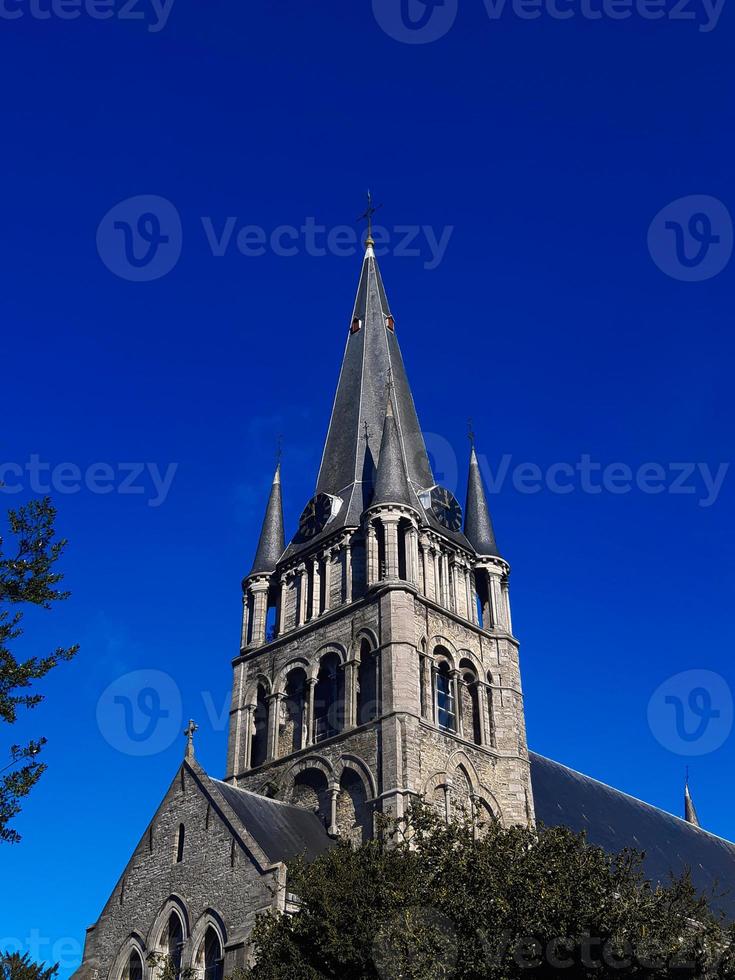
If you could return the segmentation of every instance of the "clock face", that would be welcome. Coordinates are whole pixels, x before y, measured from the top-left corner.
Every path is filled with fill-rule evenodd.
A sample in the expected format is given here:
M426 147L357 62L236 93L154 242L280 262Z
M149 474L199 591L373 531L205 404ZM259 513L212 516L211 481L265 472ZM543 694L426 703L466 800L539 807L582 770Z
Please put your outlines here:
M438 522L444 527L452 531L461 531L462 525L462 511L459 503L450 491L442 487L435 487L431 492L431 511Z
M323 530L332 515L332 499L329 495L321 493L310 500L300 518L298 532L301 540L309 540Z

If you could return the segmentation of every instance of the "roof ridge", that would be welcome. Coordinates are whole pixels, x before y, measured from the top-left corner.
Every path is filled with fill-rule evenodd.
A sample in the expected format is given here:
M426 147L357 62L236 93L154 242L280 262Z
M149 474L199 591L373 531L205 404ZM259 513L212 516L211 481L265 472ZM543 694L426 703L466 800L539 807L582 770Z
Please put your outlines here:
M558 767L597 784L617 794L658 812L676 821L694 832L700 832L725 844L735 852L735 843L702 827L697 827L667 810L637 797L632 794L614 787L603 781L536 752L529 752L529 754Z

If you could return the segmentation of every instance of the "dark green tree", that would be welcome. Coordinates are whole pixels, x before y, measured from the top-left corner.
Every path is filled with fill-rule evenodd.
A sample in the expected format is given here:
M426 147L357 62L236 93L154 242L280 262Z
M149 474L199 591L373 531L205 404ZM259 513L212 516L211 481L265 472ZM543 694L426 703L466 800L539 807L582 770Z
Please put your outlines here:
M18 953L0 952L0 980L53 980L58 972L58 964L48 968L31 961L29 954L22 955Z
M641 869L642 855L626 851L612 857L567 829L477 828L466 820L447 825L422 806L413 807L409 821L388 837L354 848L344 841L308 866L297 861L290 869L289 890L299 895L300 910L289 916L266 915L259 920L254 936L257 963L246 976L250 980L509 980L547 978L654 978L735 977L734 932L710 911L707 900L696 892L687 876L655 889L648 884Z
M8 512L9 535L0 536L0 720L8 724L16 722L18 709L36 707L44 696L31 690L34 681L41 679L62 661L71 659L77 651L77 646L57 649L47 656L18 660L9 647L22 633L23 606L32 606L50 609L54 603L67 598L69 594L56 588L63 576L54 569L66 545L65 540L54 540L56 511L49 498L42 498ZM38 760L46 740L41 738L24 745L11 745L9 753L9 763L0 770L0 841L18 842L21 836L8 825L20 811L22 799L28 795L45 770L46 765Z

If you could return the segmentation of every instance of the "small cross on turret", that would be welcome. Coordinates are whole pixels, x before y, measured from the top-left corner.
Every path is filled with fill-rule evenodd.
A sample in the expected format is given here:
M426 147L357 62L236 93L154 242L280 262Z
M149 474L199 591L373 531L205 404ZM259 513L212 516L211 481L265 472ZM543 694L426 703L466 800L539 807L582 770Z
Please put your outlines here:
M194 734L198 731L198 727L193 720L190 719L188 725L183 734L187 737L186 758L194 758Z

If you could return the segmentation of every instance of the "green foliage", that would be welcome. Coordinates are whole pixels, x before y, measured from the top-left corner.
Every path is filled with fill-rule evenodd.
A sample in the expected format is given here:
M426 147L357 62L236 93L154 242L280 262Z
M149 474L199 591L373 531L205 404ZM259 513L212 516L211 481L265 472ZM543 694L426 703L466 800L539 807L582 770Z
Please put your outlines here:
M153 971L156 980L191 980L196 974L195 968L183 968L179 967L171 955L155 954L150 954L147 960L149 970Z
M48 968L33 962L28 953L22 956L18 953L12 953L6 952L0 954L0 980L53 980L58 972L58 964Z
M258 921L254 937L257 964L247 974L248 980L511 980L518 978L654 978L735 977L734 931L727 929L685 877L653 890L641 871L642 855L627 851L611 857L565 828L530 830L489 825L480 832L465 820L447 826L424 807L416 805L407 821L382 839L355 849L343 841L309 866L298 863L289 869L289 889L299 895L300 910L291 916L266 915Z
M16 721L18 708L33 708L43 701L43 696L31 690L33 682L44 677L62 661L72 659L78 647L59 648L44 658L33 657L19 662L11 651L10 644L21 636L22 606L27 605L50 609L52 604L68 597L68 593L55 589L63 575L53 570L67 543L63 540L55 541L54 526L56 511L48 497L29 503L8 513L8 520L12 553L6 555L6 539L0 535L0 721L11 724ZM20 841L20 835L8 825L20 811L22 800L39 780L46 767L37 759L46 740L40 737L24 746L12 745L10 749L10 762L4 768L13 770L0 778L0 840L14 842Z

